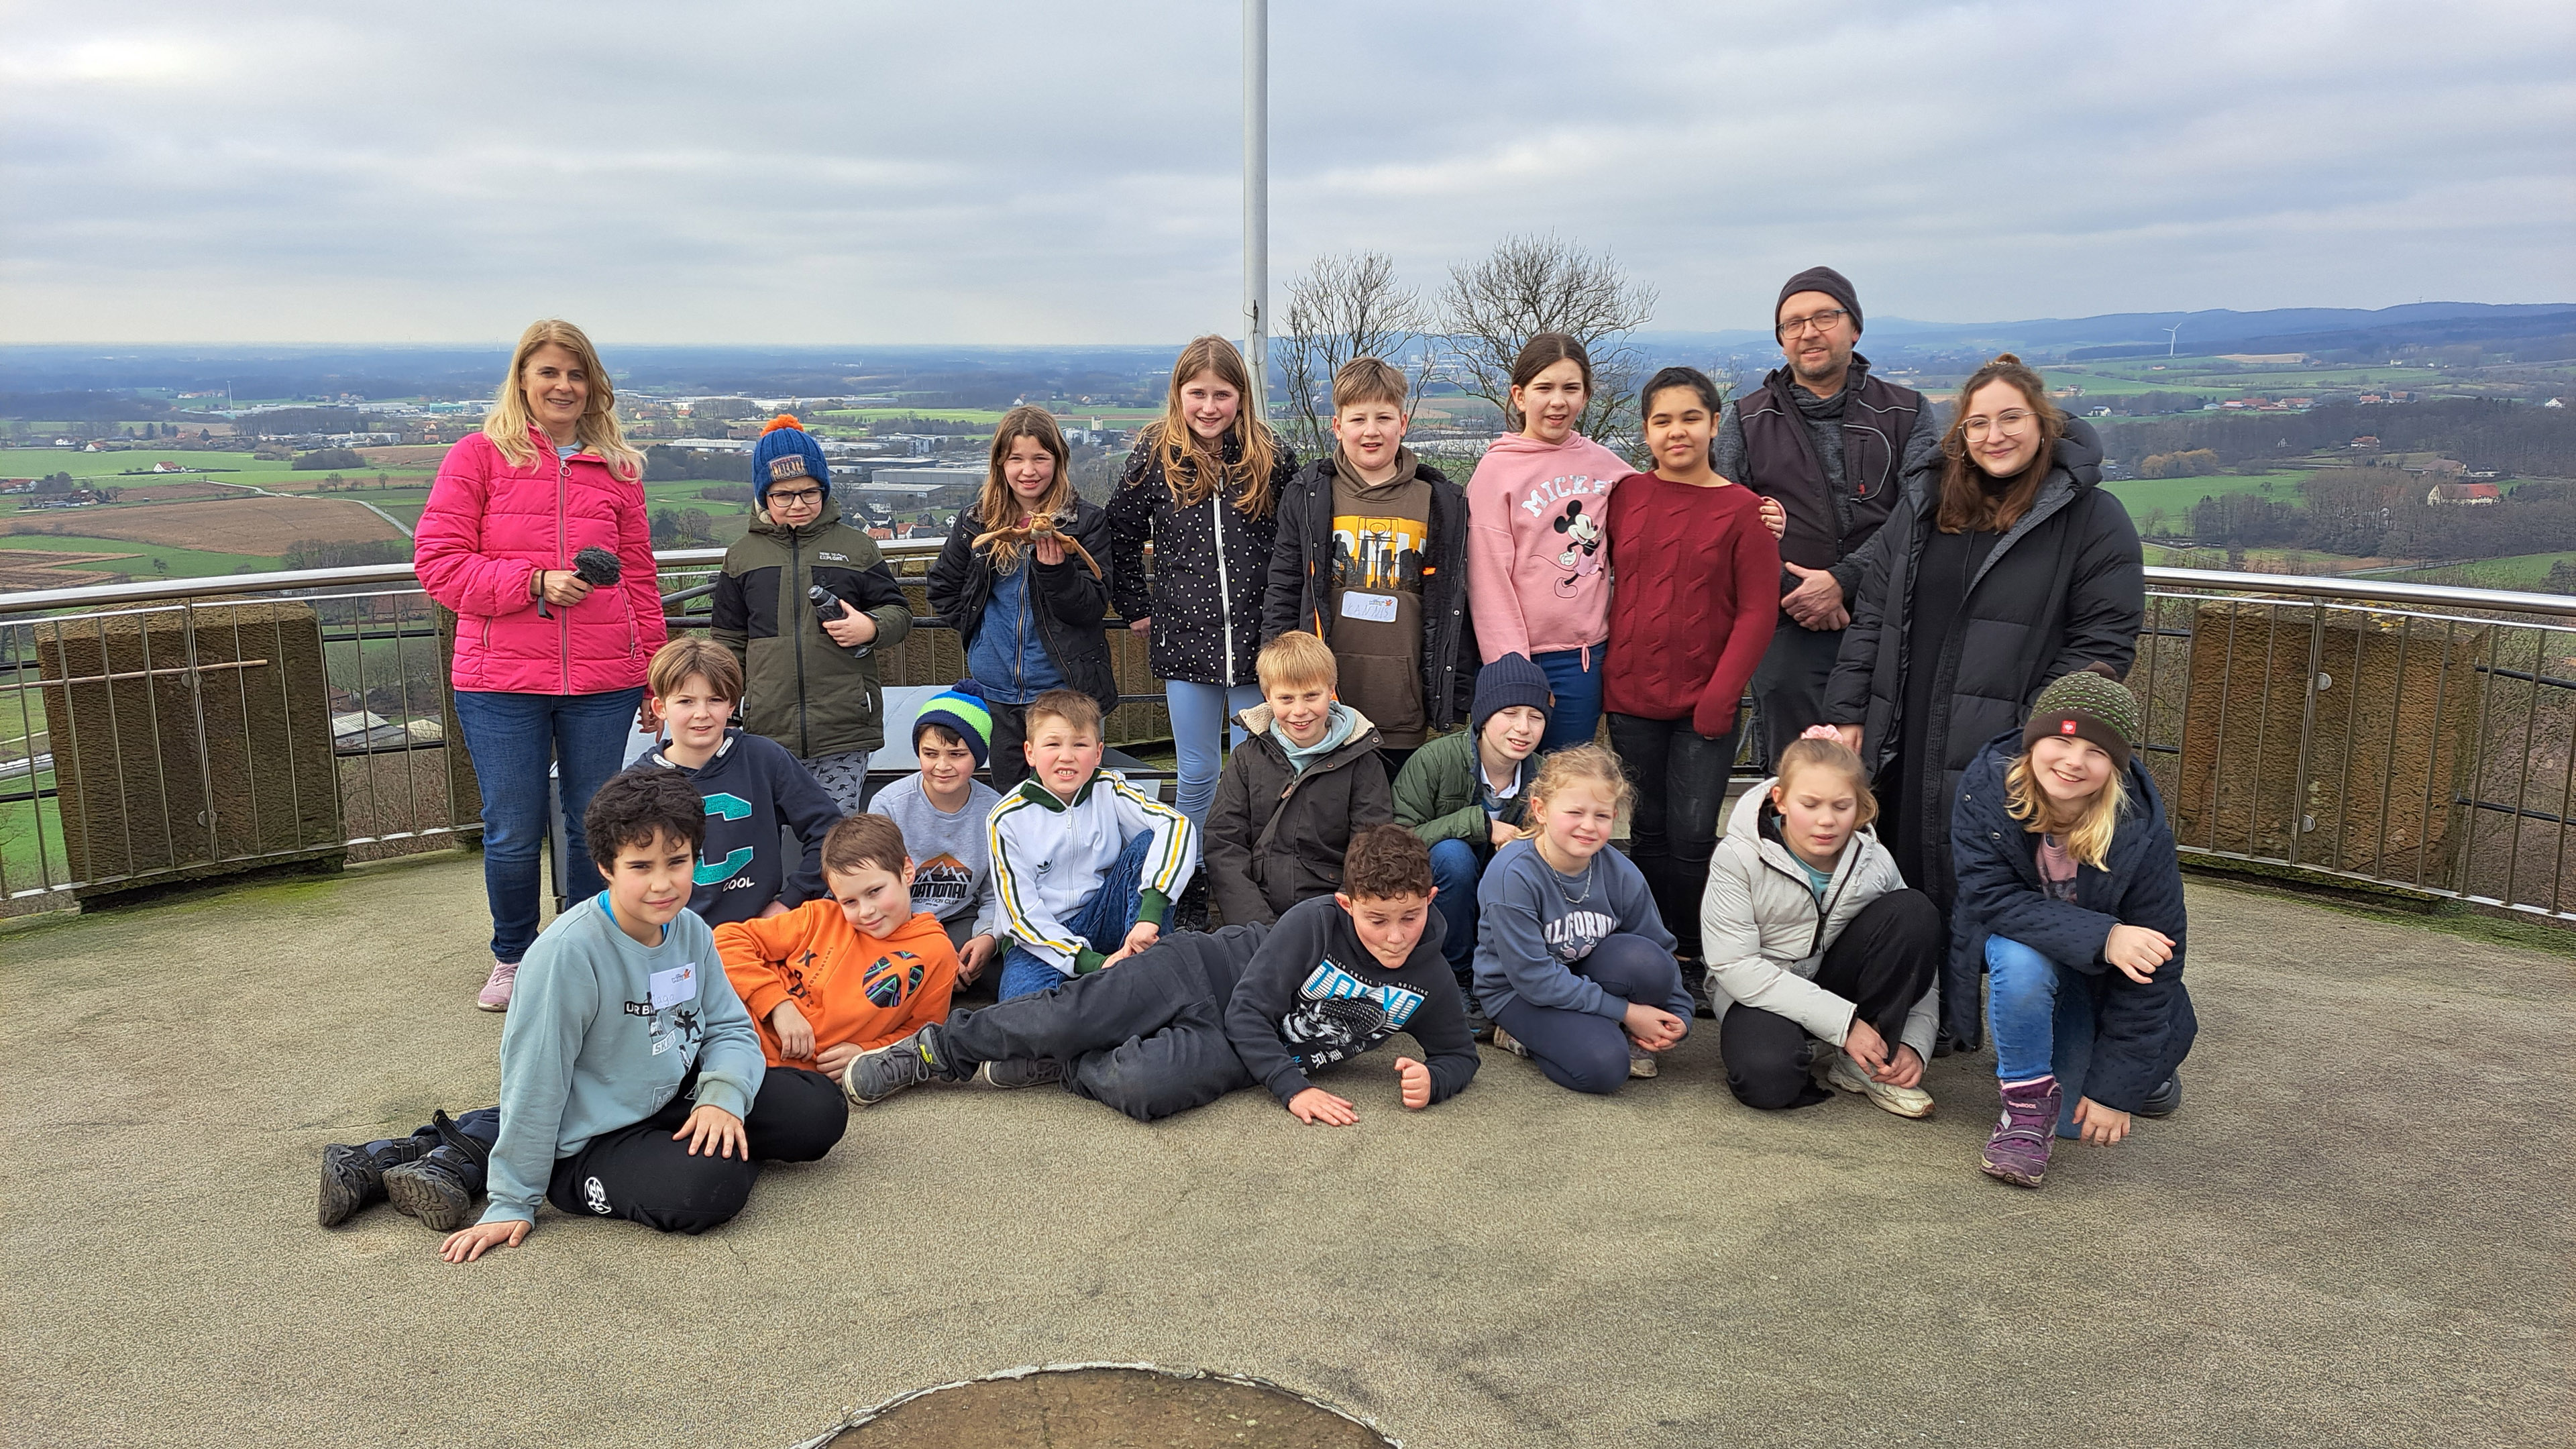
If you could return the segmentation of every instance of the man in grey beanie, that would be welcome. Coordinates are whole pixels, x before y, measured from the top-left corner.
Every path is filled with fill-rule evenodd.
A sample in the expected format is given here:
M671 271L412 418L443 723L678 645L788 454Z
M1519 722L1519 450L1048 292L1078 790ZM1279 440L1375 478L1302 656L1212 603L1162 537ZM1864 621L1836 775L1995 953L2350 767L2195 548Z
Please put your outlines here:
M1800 272L1783 285L1775 306L1775 331L1787 364L1768 373L1760 389L1728 402L1712 451L1718 474L1752 489L1784 513L1782 617L1752 682L1769 757L1774 758L1808 726L1824 722L1821 699L1861 584L1867 547L1906 488L1939 485L1939 431L1922 394L1870 376L1868 360L1854 351L1862 329L1862 311L1852 284L1835 269L1819 266Z

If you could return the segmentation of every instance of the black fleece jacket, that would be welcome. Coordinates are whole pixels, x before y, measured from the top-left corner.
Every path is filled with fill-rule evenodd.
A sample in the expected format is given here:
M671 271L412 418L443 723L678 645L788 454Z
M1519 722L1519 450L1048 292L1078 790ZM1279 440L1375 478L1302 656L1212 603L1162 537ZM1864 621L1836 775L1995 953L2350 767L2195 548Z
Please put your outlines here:
M1226 1015L1226 1030L1244 1067L1284 1105L1312 1084L1307 1073L1362 1055L1398 1031L1409 1032L1422 1047L1432 1083L1431 1102L1440 1103L1466 1087L1480 1064L1455 981L1442 953L1443 924L1437 911L1428 912L1424 932L1401 967L1389 971L1363 944L1336 898L1320 897L1298 903L1280 916L1236 985Z

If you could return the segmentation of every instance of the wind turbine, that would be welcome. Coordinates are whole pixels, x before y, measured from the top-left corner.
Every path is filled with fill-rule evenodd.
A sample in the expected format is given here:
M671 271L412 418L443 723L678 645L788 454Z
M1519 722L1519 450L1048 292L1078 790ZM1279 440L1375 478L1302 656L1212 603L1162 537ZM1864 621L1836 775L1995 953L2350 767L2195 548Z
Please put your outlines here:
M2178 342L2178 331L2181 324L2177 323L2166 329L2169 334L2169 359L2175 356L2175 349Z

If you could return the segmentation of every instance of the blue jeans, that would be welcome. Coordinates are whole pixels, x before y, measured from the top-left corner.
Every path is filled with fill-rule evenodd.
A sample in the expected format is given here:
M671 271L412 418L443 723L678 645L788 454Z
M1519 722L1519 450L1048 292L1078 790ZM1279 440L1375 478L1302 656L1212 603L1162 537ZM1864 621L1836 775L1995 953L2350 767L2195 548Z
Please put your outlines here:
M1468 841L1452 838L1435 843L1429 850L1430 866L1436 893L1433 904L1445 924L1443 955L1465 990L1471 980L1478 919L1477 890L1485 860Z
M1141 903L1141 883L1153 838L1151 832L1141 831L1131 839L1082 903L1061 923L1103 955L1116 952L1137 921ZM1013 942L1005 953L997 989L998 1000L1005 1001L1053 989L1073 979L1049 961Z
M1241 745L1247 737L1240 725L1227 729L1232 716L1263 702L1258 684L1219 686L1167 679L1165 685L1168 711L1174 733L1178 781L1174 805L1192 822L1194 843L1202 838L1220 774L1225 735L1230 733L1232 745Z
M1532 659L1545 673L1555 700L1537 750L1541 753L1594 741L1602 712L1605 645L1597 644L1587 649L1541 652Z
M1998 935L1988 936L1985 953L1989 975L1987 1023L1996 1052L1999 1082L2020 1082L2055 1074L2064 1093L2058 1136L2078 1137L2072 1114L2083 1093L2096 1031L2092 991L2080 974L2025 945Z
M555 864L563 897L575 901L599 893L605 886L590 857L581 819L596 789L622 767L643 691L634 688L582 695L456 690L455 705L482 798L483 848L488 907L493 920L492 953L499 962L518 963L538 932L541 844L548 833L549 764L556 766L568 843L567 858Z

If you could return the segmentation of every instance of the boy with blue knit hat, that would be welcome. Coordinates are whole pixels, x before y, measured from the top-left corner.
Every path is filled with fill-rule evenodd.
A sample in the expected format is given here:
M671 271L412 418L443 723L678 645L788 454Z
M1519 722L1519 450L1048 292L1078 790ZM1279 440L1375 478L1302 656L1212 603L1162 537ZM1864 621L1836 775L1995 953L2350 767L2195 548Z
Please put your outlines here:
M991 712L975 680L965 679L925 703L915 717L911 737L920 769L887 785L872 801L872 811L892 819L903 833L906 851L915 863L912 909L939 918L959 956L958 989L975 984L999 953L997 907L987 822L1002 796L975 776L987 763L991 730Z
M839 519L823 449L792 416L782 415L769 424L752 452L753 519L744 537L729 549L714 590L711 634L743 663L747 686L741 717L745 728L784 746L807 766L845 812L857 812L863 803L867 760L883 743L883 705L876 654L901 644L911 628L912 610L873 539Z

